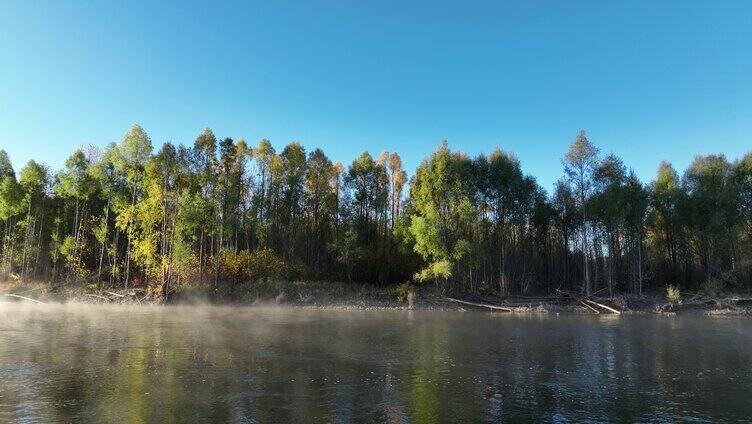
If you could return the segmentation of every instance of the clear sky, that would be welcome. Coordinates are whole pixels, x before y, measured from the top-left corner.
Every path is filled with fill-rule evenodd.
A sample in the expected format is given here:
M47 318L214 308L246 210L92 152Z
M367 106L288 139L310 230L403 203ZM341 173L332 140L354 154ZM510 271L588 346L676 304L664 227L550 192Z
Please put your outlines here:
M524 166L548 191L562 173L560 159L580 127L603 152L619 154L645 181L651 180L660 161L666 159L682 170L696 154L721 152L733 159L752 149L752 1L453 1L270 1L229 4L181 2L160 5L138 1L62 2L0 0L0 148L6 149L17 167L34 157L57 169L74 147L117 141L132 123L141 123L156 145L167 140L191 144L203 127L210 126L218 137L244 138L252 143L265 136L278 148L295 139L309 149L320 146L333 159L349 163L359 152L399 151L409 171L445 138L451 147L473 154L498 146L516 153Z

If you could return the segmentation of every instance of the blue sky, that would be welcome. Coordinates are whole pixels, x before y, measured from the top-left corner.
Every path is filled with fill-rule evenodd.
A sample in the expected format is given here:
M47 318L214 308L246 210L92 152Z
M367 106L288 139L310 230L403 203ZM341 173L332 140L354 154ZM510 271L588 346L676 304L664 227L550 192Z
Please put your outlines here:
M233 3L69 2L17 1L0 3L0 148L6 149L17 167L34 157L57 169L75 146L116 142L133 122L141 123L156 144L169 140L191 144L203 127L210 126L219 137L243 138L253 143L265 136L278 148L295 139L308 148L321 147L333 159L348 163L362 151L398 151L410 171L445 138L452 148L475 154L498 146L516 153L524 166L547 190L562 173L560 159L581 127L602 152L619 154L646 182L651 179L660 160L668 160L681 170L698 154L722 152L733 159L752 149L752 1L500 1L478 2L395 1L361 2L324 0L305 2L278 1Z

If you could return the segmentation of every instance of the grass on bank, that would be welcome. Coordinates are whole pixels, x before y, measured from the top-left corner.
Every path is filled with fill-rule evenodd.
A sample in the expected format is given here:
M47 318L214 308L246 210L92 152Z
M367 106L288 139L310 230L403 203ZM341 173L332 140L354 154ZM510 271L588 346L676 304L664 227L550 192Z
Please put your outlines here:
M681 300L681 295L680 290L677 286L673 285L667 285L666 290L666 300L670 303L674 304L675 303L679 303Z

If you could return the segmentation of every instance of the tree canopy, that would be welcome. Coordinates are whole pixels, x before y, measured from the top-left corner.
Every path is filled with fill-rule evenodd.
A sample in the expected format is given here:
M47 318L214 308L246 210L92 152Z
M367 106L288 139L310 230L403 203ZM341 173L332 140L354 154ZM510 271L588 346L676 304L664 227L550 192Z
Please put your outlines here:
M75 149L56 173L33 160L16 172L6 152L0 150L0 266L3 275L47 280L55 284L93 283L128 287L139 286L166 298L180 285L202 285L217 291L243 283L272 279L338 280L374 284L422 283L443 292L510 294L551 293L558 289L639 293L667 286L745 288L752 287L752 153L734 162L721 155L698 156L681 175L667 161L660 164L653 182L643 183L616 155L603 155L581 130L562 157L563 177L549 194L526 172L516 156L498 147L473 158L443 142L408 176L398 152L362 153L346 166L329 158L322 149L307 150L295 141L278 151L267 138L254 145L240 139L218 138L206 127L190 145L164 143L156 152L145 129L134 124L119 141L100 149Z

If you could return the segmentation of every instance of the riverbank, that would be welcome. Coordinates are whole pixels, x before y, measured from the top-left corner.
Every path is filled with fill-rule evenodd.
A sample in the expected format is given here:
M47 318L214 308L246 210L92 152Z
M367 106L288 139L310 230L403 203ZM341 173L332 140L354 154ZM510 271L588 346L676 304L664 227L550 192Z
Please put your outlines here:
M713 316L728 315L741 315L752 316L752 295L730 295L711 297L690 293L674 303L657 294L644 296L620 295L609 297L583 297L572 293L560 292L555 296L521 296L505 298L490 295L452 296L440 295L427 288L406 290L399 286L382 286L328 282L273 282L234 285L222 292L216 293L209 287L179 287L169 303L178 304L274 305L312 309L362 310L450 310L454 311L481 310L492 312L522 313L625 314L647 314L672 315L689 313ZM52 286L47 283L24 283L12 281L0 283L0 302L57 303L83 303L153 305L163 303L160 297L139 288L130 289L69 285Z

